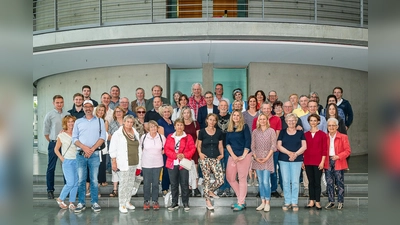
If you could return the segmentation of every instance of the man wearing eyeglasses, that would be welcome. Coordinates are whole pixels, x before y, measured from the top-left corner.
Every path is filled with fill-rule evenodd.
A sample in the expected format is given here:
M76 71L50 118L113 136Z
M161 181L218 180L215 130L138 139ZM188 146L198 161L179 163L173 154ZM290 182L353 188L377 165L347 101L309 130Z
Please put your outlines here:
M211 91L207 91L204 96L206 103L206 105L199 108L198 113L197 122L198 120L201 129L206 127L206 125L205 121L208 114L213 113L218 115L219 113L219 111L218 106L214 105L213 103L214 97L213 99L213 94Z
M127 115L131 115L135 117L136 118L137 116L133 111L129 110L129 99L126 97L122 97L121 99L120 97L119 103L121 107L125 110L126 114Z

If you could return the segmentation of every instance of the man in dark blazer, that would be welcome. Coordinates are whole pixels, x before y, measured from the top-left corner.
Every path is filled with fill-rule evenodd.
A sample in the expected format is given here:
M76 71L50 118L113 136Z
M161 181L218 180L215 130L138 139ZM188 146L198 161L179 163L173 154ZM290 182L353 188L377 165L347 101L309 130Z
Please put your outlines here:
M205 96L205 100L207 104L204 106L199 108L197 120L199 122L200 126L200 128L205 128L206 126L206 121L205 123L206 118L209 113L219 114L218 106L214 105L213 103L214 97L212 92L211 91L207 91L204 96Z

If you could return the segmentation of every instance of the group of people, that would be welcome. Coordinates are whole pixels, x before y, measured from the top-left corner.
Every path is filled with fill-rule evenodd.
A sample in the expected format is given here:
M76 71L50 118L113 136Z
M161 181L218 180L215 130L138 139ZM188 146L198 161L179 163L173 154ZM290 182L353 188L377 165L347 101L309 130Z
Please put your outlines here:
M129 209L135 209L131 202L135 179L139 175L143 175L144 210L159 210L159 184L161 178L161 189L164 199L164 206L173 211L179 208L179 195L185 211L190 210L189 196L200 192L198 186L202 179L204 203L208 210L214 210L212 198L217 199L224 196L233 196L230 190L233 189L238 201L231 206L235 212L246 208L247 185L258 184L261 205L255 210L270 211L270 196L282 197L278 190L278 180L283 191L284 201L283 210L299 210L298 199L301 176L305 187L309 193L309 203L304 207L321 209L320 197L322 179L326 179L328 199L327 209L335 208L335 184L338 190L338 209L343 209L344 184L343 173L348 167L347 160L351 152L349 142L346 134L353 120L353 113L350 103L342 97L343 90L339 87L333 88L333 94L328 96L326 108L319 105L319 95L315 92L299 96L292 93L285 102L278 101L277 91L270 91L267 97L261 89L244 101L242 89L238 88L232 92L233 103L223 96L223 84L216 84L214 93L210 91L204 92L201 83L193 83L191 97L178 91L174 92L172 104L167 98L161 97L163 90L158 84L152 87L152 98L146 100L143 88L136 88L136 100L129 102L128 98L120 96L120 89L116 84L110 88L110 93L104 92L101 96L101 104L90 98L91 88L87 85L82 86L82 93L77 93L73 96L74 106L67 112L63 111L64 101L63 96L55 95L53 99L54 110L47 113L44 122L44 135L49 142L48 149L47 190L49 199L54 199L54 172L57 158L61 160L65 183L59 197L55 199L61 209L71 208L78 213L86 208L85 199L86 195L91 195L91 208L96 212L101 210L98 200L98 187L107 185L105 173L109 167L112 171L113 192L109 196L118 197L120 213L127 213ZM64 202L69 194L69 206ZM78 195L78 205L74 204Z

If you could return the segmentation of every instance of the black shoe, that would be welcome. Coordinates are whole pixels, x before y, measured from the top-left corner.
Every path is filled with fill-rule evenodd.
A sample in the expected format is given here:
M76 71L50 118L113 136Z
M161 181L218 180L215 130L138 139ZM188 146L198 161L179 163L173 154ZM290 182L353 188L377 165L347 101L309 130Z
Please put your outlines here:
M275 198L279 198L282 196L276 191L274 192L273 193L272 191L271 196L277 197Z
M260 192L258 192L256 196L256 197L260 197Z
M324 197L328 197L328 195L327 191L323 191L325 192L322 192L322 194Z
M179 208L179 205L176 203L172 203L174 204L170 204L172 205L168 207L168 211L173 211Z
M231 192L230 188L227 188L224 192L226 197L234 197L234 193Z
M304 207L308 209L316 207L315 205L311 206L307 205Z
M334 208L335 204L333 202L331 202L329 203L328 204L326 207L325 205L325 209L330 209Z
M195 190L194 188L194 197L201 197L201 193L197 187Z
M47 195L48 199L54 199L54 191L48 191Z

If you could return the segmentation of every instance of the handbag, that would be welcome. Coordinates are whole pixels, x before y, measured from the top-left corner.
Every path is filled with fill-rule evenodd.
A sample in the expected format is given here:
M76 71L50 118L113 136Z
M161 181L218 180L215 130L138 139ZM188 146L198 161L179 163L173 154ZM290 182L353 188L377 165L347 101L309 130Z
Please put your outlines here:
M192 160L191 160L184 158L181 160L180 159L179 165L186 169L187 170L189 170L190 171L192 167Z
M101 146L100 145L97 149L96 147L96 151L98 151L104 149L106 147L105 142L106 141L104 141ZM100 118L98 118L99 126L99 137L101 137L101 129Z

